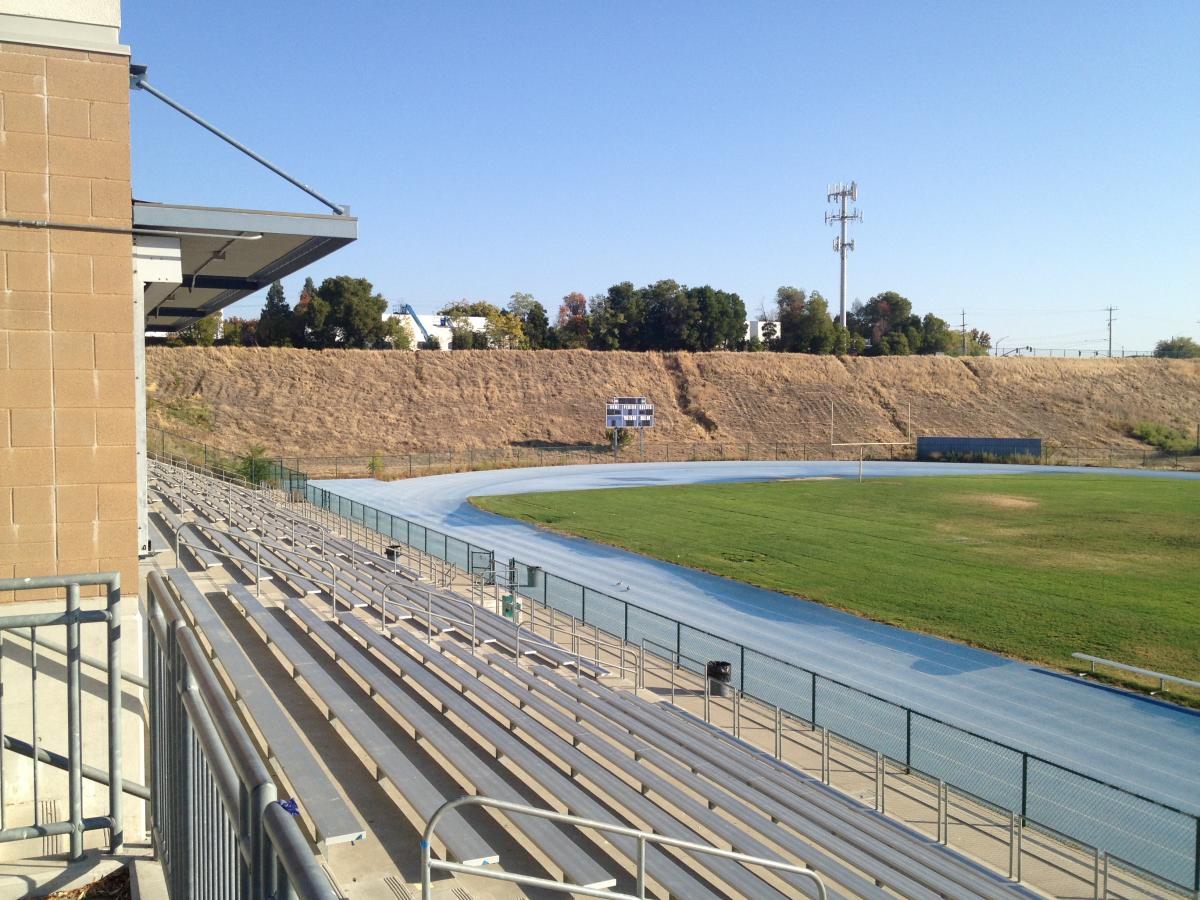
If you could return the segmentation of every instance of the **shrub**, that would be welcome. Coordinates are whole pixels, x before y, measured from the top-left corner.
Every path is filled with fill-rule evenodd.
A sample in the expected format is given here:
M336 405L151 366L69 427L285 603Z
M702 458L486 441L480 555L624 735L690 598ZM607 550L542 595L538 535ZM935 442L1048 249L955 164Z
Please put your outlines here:
M374 453L368 461L367 468L369 476L374 479L382 480L384 475L385 469L382 457L379 453Z
M618 438L617 436L618 446L622 448L629 446L633 440L633 429L625 428L617 429ZM613 442L613 435L614 429L606 428L605 433L606 446L611 447Z
M254 486L271 479L274 467L273 460L267 457L265 448L260 445L253 445L247 449L247 454L240 459L238 466L238 473Z
M1128 434L1165 452L1175 454L1186 454L1196 452L1196 445L1192 437L1179 430L1163 424L1143 421L1129 427Z

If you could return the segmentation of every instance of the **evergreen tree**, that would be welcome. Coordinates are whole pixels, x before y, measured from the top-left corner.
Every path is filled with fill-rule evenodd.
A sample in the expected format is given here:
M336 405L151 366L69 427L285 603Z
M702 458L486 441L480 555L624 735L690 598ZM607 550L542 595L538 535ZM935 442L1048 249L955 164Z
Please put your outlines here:
M316 287L311 277L307 277L302 288L290 320L290 340L294 347L304 347L309 345L307 339L307 325L309 317L308 311L313 300L316 296Z
M275 280L268 289L264 306L260 314L257 337L261 346L292 346L293 312L286 299L281 281Z
M531 306L524 317L524 327L530 349L546 349L549 345L549 336L550 326L546 310L540 302L535 301Z

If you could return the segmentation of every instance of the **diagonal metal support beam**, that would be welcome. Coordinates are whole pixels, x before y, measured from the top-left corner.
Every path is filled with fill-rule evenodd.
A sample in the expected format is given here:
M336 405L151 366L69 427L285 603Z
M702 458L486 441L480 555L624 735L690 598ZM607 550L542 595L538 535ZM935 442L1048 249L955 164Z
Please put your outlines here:
M130 89L142 90L155 97L242 152L276 174L327 206L337 215L347 215L349 207L334 202L258 154L228 134L152 86L146 79L147 66L130 64Z

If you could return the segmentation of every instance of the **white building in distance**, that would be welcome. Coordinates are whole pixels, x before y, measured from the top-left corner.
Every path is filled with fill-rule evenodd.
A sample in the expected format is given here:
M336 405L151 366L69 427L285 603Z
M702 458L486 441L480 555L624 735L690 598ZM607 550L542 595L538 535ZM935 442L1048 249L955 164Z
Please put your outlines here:
M412 337L414 350L420 344L426 343L428 337L437 338L440 350L447 351L451 349L453 321L450 316L439 314L415 314L406 310L400 310L393 314L399 319L402 327L407 328ZM487 318L473 316L462 319L472 331L478 334L485 333L487 328Z
M754 320L746 322L746 330L745 339L749 341L757 338L764 343L768 342L768 338L764 333L764 328L769 324L774 325L774 332L773 337L778 338L781 333L781 322L777 321L761 320Z

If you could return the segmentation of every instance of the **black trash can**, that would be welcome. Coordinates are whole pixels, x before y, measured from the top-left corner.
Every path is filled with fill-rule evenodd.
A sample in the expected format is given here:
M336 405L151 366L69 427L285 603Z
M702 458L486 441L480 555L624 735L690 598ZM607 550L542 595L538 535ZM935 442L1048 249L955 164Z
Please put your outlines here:
M386 558L393 561L397 559L402 545L391 545L386 548L385 553Z
M730 696L731 691L729 686L732 679L732 664L727 661L708 661L706 667L708 686L710 696Z

